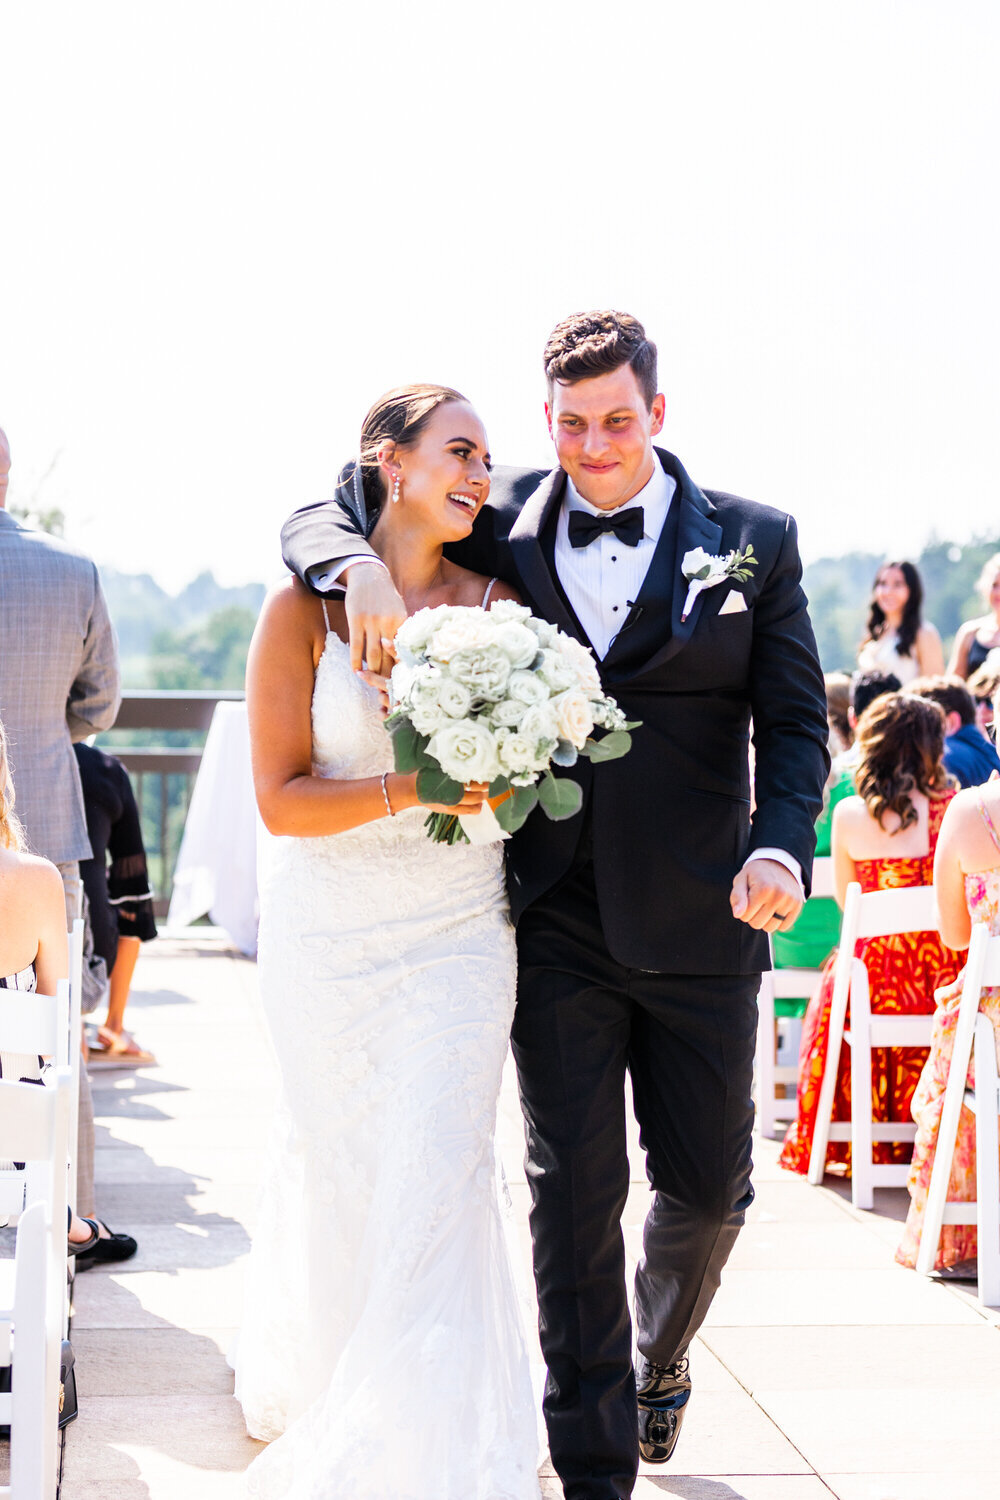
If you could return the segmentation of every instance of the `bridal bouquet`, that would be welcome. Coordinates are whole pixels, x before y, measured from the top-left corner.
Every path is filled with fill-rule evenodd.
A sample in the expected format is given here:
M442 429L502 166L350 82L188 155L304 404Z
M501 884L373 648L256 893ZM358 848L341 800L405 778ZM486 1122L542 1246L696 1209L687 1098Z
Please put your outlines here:
M395 639L399 659L391 674L389 726L398 773L417 773L417 794L423 802L457 803L467 782L487 783L497 823L506 835L519 829L537 804L553 821L568 818L580 809L583 793L575 781L553 775L553 767L571 767L581 754L594 761L609 761L628 753L632 728L614 700L603 693L594 657L583 645L513 601L498 601L492 608L449 606L423 609L405 621ZM457 816L433 812L425 822L432 840L453 843L469 838ZM595 740L595 729L606 731Z

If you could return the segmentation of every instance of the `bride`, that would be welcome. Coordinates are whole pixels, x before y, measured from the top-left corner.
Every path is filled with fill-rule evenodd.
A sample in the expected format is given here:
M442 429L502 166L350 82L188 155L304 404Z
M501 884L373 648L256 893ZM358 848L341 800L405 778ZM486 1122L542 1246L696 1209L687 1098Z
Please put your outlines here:
M413 776L396 775L376 678L352 671L344 608L289 579L267 599L250 649L247 690L257 801L272 838L261 874L259 982L283 1083L248 1273L245 1317L236 1358L236 1388L250 1434L271 1443L248 1470L249 1493L273 1500L536 1500L538 1439L529 1374L496 1194L493 1148L496 1105L514 1005L515 961L499 844L451 846L429 842ZM418 384L390 392L372 407L363 425L359 476L373 544L412 613L425 606L485 604L514 592L449 562L441 547L468 535L490 488L489 458L483 425L465 399L449 388ZM478 813L487 788L471 785L460 810Z

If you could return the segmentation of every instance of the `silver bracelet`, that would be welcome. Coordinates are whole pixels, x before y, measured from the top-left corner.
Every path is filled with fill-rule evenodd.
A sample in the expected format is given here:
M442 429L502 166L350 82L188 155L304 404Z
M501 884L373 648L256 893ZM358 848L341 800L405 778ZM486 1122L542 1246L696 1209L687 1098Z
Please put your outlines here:
M392 808L387 789L387 780L388 772L383 772L381 778L381 788L388 816L393 817L396 815Z

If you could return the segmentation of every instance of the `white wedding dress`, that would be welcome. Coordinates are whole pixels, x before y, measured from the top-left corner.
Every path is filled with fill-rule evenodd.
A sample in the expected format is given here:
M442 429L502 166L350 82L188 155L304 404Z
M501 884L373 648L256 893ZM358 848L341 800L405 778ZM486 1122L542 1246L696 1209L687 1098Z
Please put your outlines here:
M497 1199L493 1147L496 1108L514 1003L515 953L504 893L501 846L433 845L424 833L424 811L410 810L334 837L271 839L261 866L259 969L262 999L284 1080L248 1270L245 1318L235 1358L236 1388L250 1433L271 1443L247 1470L248 1494L266 1500L537 1500L538 1428L518 1307ZM349 780L392 770L392 752L374 693L351 671L348 647L331 631L316 673L312 710L314 770L319 775Z

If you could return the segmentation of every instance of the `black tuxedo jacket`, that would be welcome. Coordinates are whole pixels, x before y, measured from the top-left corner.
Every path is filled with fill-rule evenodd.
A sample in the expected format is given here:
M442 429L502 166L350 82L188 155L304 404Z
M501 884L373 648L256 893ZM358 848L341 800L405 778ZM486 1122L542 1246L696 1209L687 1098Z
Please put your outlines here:
M766 937L732 916L729 897L733 877L753 848L778 847L798 859L808 884L815 844L814 829L829 764L824 686L803 590L794 521L781 512L734 496L699 490L674 455L657 449L658 459L677 483L666 524L634 607L600 666L603 683L630 718L643 721L624 759L595 765L583 759L569 772L584 788L584 810L573 819L553 824L538 809L506 847L513 920L559 882L576 860L583 828L592 841L594 869L605 939L612 957L631 968L679 974L753 974L769 966ZM457 562L513 583L532 610L589 645L552 566L555 520L565 485L565 473L499 469L470 538L451 552ZM347 484L334 499L295 512L282 532L284 561L304 580L322 565L368 550L358 530L357 499ZM680 619L686 592L680 561L695 546L719 555L752 544L758 562L748 583L723 583L701 592L687 620ZM749 745L751 720L755 754L755 810L751 819ZM731 591L743 594L747 609L719 614Z

